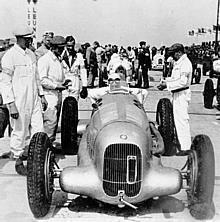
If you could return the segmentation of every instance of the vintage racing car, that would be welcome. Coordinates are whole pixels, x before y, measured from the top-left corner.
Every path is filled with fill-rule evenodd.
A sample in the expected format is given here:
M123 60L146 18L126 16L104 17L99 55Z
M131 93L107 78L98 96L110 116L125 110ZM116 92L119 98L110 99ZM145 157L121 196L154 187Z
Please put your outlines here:
M153 57L152 64L152 70L163 70L164 68L164 54L163 56L160 52L158 53Z
M77 101L72 97L67 97L64 101L61 124L61 141L64 154L78 154L78 166L65 166L62 170L56 161L53 149L46 134L42 132L34 134L30 143L27 164L27 190L30 209L36 218L44 217L49 212L53 195L57 181L62 191L90 197L99 201L121 207L126 206L136 209L139 203L152 198L175 194L184 188L187 194L190 213L195 217L201 219L212 218L215 212L213 201L214 179L214 153L212 143L207 135L198 135L193 139L191 150L186 152L178 151L179 144L175 129L172 113L172 106L168 98L160 99L157 108L156 124L150 121L143 107L134 95L124 91L114 91L103 96L93 107L93 111L88 125L77 132L78 116ZM185 155L187 160L185 166L180 170L162 165L161 155L177 155ZM80 143L76 141L80 136Z

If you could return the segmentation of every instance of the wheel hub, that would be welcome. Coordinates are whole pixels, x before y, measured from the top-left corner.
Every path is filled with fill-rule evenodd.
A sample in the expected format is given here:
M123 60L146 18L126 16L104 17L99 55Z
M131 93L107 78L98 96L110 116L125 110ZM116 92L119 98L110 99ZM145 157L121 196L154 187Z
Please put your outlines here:
M54 168L55 170L54 163L54 157L55 157L53 152L49 149L47 149L47 151L45 161L44 168L45 184L45 188L46 196L49 200L54 190Z

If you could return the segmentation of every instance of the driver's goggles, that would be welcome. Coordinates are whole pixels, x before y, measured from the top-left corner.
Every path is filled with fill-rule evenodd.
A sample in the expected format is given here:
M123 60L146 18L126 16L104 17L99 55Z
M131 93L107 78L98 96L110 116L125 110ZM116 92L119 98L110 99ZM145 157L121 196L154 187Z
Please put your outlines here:
M108 78L108 83L114 83L112 82L119 83L120 82L120 78L116 78L114 79L110 78L109 80Z

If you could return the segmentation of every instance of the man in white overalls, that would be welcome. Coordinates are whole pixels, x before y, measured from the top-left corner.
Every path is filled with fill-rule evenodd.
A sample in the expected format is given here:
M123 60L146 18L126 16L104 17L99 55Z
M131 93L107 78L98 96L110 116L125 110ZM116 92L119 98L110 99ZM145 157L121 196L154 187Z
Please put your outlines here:
M29 48L31 42L33 37L33 30L28 27L22 26L24 27L19 27L14 31L17 41L17 43L5 53L2 59L2 73L0 74L1 90L4 104L6 104L9 110L10 116L10 122L13 130L12 130L10 143L11 151L16 160L15 167L17 173L23 175L27 175L27 171L22 162L27 159L27 154L24 155L25 147L27 150L29 143L29 139L35 132L44 132L41 103L46 110L47 104L37 71L36 60L36 56Z
M168 91L172 92L172 100L173 106L174 120L176 128L179 141L181 146L181 150L189 150L191 146L191 138L189 120L188 109L191 98L191 92L189 87L191 83L192 75L192 65L186 54L184 52L184 45L177 43L170 47L168 51L173 58L175 62L172 70L171 77L167 77L165 80L161 80L160 89L163 89L167 87Z

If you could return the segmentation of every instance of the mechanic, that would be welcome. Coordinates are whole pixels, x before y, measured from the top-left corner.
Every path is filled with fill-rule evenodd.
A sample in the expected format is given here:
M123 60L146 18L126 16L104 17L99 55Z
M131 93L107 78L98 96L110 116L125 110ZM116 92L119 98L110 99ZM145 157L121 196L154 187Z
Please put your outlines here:
M50 48L50 42L54 35L54 33L52 32L46 32L43 36L42 44L39 48L35 50L35 54L38 60L41 56L42 56L47 53Z
M38 70L40 77L41 84L42 84L45 96L48 102L48 107L43 114L44 126L45 132L47 133L52 145L56 138L56 133L62 102L62 91L66 89L66 86L63 85L65 77L64 76L64 72L63 67L61 61L61 55L63 51L66 42L64 37L60 36L55 36L51 41L51 49L43 56L38 60Z
M138 53L138 66L137 71L138 73L140 68L142 69L142 73L144 85L144 88L149 88L149 84L148 73L149 68L151 68L151 61L149 48L146 46L146 42L144 41L142 41L139 43L140 47Z
M98 46L95 51L96 53L97 60L98 66L98 76L103 75L102 72L104 68L104 64L106 63L105 53L105 49L101 46L100 45L98 41L97 44Z
M93 45L87 48L86 52L86 56L88 72L88 86L89 88L93 88L94 86L95 77L99 76L98 75L98 64L96 54L96 50L99 45L100 44L96 41L94 41Z
M9 110L12 129L10 144L11 150L16 161L15 164L15 169L18 174L25 175L28 173L22 161L27 160L27 152L30 136L37 132L44 132L41 102L45 110L47 105L40 82L37 70L35 54L28 48L33 36L33 31L30 27L22 26L24 27L19 27L13 32L18 42L6 52L2 59L2 72L0 75L0 79L2 88L1 91L4 103L7 104Z
M192 76L192 65L186 54L184 52L184 45L177 43L171 46L168 51L175 61L174 65L172 70L171 77L167 77L165 80L161 80L161 84L157 87L161 90L167 88L172 94L172 100L173 106L174 120L176 128L179 141L181 146L181 150L185 151L190 149L191 143L191 137L189 121L188 109L191 98L191 92L189 87L191 82Z
M137 97L141 104L143 104L147 101L146 100L148 93L146 89L130 88L127 85L126 87L126 83L125 79L123 79L119 73L113 73L109 75L108 80L108 85L109 86L95 89L92 89L88 90L88 96L91 100L92 103L94 103L99 99L106 94L113 92L111 91L119 90L123 90L128 93L134 94Z
M65 42L66 40L66 46L62 54L62 62L64 69L65 79L71 81L71 82L67 84L69 85L66 91L67 92L64 91L63 93L67 93L68 96L73 96L78 102L79 98L79 94L81 98L86 98L88 93L87 90L87 72L86 70L84 61L83 56L79 51L78 54L75 50L75 40L73 36L67 36ZM82 86L82 90L80 92L80 90L81 85ZM81 84L80 82L81 79Z
M136 59L134 50L130 47L132 46L128 46L127 49L128 57L128 61L131 62L132 66L132 73L134 73L135 68L134 63L135 65L135 59Z

